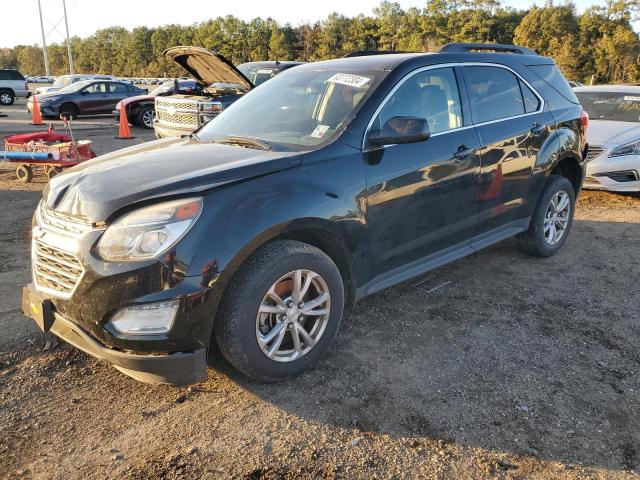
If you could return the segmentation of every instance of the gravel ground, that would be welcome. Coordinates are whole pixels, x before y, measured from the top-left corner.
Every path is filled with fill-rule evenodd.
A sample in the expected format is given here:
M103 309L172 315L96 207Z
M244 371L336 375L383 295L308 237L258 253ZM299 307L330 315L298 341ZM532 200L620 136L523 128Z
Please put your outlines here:
M522 254L513 239L361 301L347 316L328 355L312 370L285 383L265 385L248 381L235 372L214 351L207 381L187 389L146 386L66 345L56 345L20 314L21 286L29 282L29 221L45 180L25 188L0 171L0 323L0 477L11 478L296 478L640 478L640 340L638 285L640 281L640 197L587 191L582 195L571 236L562 251L551 259L535 259ZM120 144L112 140L113 132L106 127L90 132L100 153Z

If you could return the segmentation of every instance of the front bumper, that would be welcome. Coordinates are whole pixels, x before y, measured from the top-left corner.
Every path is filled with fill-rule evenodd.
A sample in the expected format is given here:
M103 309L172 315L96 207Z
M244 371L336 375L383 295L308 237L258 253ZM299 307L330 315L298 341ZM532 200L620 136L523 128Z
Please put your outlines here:
M636 192L640 191L640 155L631 155L616 157L607 157L611 149L607 149L603 154L587 164L587 175L584 182L584 188L620 192Z
M154 129L155 135L157 139L171 137L179 137L193 133L197 128L192 126L184 128L180 128L167 126L155 121L154 124Z
M109 348L104 345L73 322L56 312L52 304L38 293L32 284L28 284L23 290L22 310L25 315L33 319L42 330L51 332L61 339L86 353L96 358L111 364L117 369L139 381L158 384L185 385L201 381L206 378L206 352L204 348L186 352L180 352L157 355L142 355Z

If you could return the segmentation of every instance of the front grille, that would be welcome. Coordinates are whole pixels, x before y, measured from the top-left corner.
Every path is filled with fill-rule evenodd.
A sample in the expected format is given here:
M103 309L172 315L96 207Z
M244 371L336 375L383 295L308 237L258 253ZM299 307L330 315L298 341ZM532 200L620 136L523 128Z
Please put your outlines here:
M588 163L589 162L593 160L599 156L603 153L605 149L603 146L595 145L589 145L586 159Z
M183 110L187 110L195 112L197 111L197 103L190 101L180 101L168 100L157 98L156 101L156 107L160 109L165 108L178 109Z
M42 226L47 227L60 232L70 234L73 236L79 236L91 230L92 226L90 223L86 222L79 218L74 217L49 209L43 201L39 208L39 214Z
M156 114L158 121L163 122L175 124L197 126L197 113L181 112L170 112L157 109Z
M63 297L67 297L71 296L82 276L84 270L80 262L75 255L65 252L34 239L33 252L33 273L36 286L41 290L56 294Z

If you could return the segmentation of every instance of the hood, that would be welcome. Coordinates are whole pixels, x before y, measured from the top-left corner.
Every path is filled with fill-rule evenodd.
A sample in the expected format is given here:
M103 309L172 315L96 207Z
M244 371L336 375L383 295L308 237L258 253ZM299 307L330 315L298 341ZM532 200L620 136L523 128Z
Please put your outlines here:
M39 94L50 93L55 92L61 90L57 87L53 87L52 86L48 87L40 87L36 88L36 93Z
M250 80L246 77L228 60L223 56L201 47L182 46L178 46L167 49L163 53L165 58L174 62L181 66L195 78L201 82L207 85L218 82L240 84L248 90L254 87Z
M300 164L302 157L298 152L274 152L250 149L236 146L208 143L190 139L167 138L127 148L85 162L54 177L45 191L44 200L49 208L61 213L82 218L92 223L105 221L118 210L128 205L142 201L172 195L204 192L219 186L291 168Z
M601 145L609 148L634 142L640 139L640 122L628 122L605 120L590 120L587 132L587 140L590 145Z
M153 102L155 99L155 97L150 95L142 94L143 95L131 96L133 97L128 97L120 101L116 106L117 109L119 109L122 103L126 103L128 105L139 102L145 101L149 101Z

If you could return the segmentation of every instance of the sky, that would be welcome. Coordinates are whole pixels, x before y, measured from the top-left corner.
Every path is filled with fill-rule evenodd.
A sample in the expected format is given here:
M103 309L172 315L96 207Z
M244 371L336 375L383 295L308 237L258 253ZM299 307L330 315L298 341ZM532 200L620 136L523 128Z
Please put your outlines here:
M294 26L306 22L312 22L323 19L333 11L349 16L372 13L373 8L379 4L379 0L329 0L315 1L301 0L295 1L273 0L188 0L184 2L172 0L157 0L152 2L135 0L111 0L107 1L83 0L66 0L70 34L86 38L98 29L114 26L123 26L129 29L139 26L153 27L173 23L187 25L219 16L233 15L247 21L255 17L271 17L281 23L290 23ZM41 34L38 12L37 0L23 0L18 8L14 9L9 20L3 21L0 30L0 47L12 47L19 44L41 44ZM47 43L60 43L64 38L64 26L61 0L41 0ZM502 0L505 5L521 9L529 8L534 4L543 5L545 0ZM604 0L574 0L580 13L593 4L602 4ZM422 9L426 0L399 0L400 5L405 9L414 6ZM52 26L59 22L56 31Z

